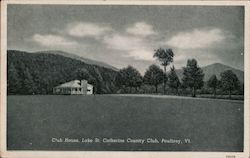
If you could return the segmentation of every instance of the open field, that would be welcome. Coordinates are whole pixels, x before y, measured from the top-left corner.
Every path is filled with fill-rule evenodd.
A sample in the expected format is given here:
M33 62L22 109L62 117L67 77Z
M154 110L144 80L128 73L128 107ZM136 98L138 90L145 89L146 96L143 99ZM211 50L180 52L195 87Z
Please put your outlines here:
M243 151L243 116L244 110L242 101L235 101L208 99L201 99L170 97L126 96L110 95L74 96L61 96L52 95L40 96L8 96L7 101L7 118L8 116L7 129L8 149L11 150L109 150L135 150L172 151ZM58 143L50 141L53 138L73 138L81 140L81 138L98 138L101 140L104 138L117 138L121 139L134 138L139 138L144 139L151 138L155 138L160 141L163 139L180 139L182 143L178 144L174 143L146 143L142 144L130 143L68 143L64 142ZM191 143L185 143L184 139L190 139Z

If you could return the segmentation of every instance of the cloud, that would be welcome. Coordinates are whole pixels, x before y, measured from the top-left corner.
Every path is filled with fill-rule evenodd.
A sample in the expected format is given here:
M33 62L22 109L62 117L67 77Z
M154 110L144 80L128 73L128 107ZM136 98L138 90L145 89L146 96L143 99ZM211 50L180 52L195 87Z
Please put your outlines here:
M223 31L217 28L210 29L204 28L202 29L195 29L190 32L179 32L179 33L168 40L167 43L169 46L181 49L195 49L206 48L216 43L218 43L224 40L226 37Z
M154 60L153 57L153 51L151 49L143 48L141 49L137 49L129 51L127 56L129 57L133 57L138 60L145 60L150 61Z
M175 53L174 60L174 66L175 64L176 68L180 68L187 65L186 64L188 59L193 59L193 58L197 60L199 66L205 66L213 63L220 62L221 62L221 58L220 60L215 52L214 54L211 50L203 51L205 50L195 50L197 51L189 50L183 50L179 49L181 50L177 50L173 53Z
M155 35L156 33L155 31L154 33L153 27L150 25L144 22L138 22L136 23L132 26L127 28L126 31L126 32L131 34L134 35L144 36Z
M104 37L104 39L103 43L107 45L106 46L107 48L116 50L119 52L124 53L123 56L129 57L133 57L134 59L141 60L153 60L153 49L150 48L150 46L148 46L146 41L142 38L128 35L114 34Z
M142 40L143 39L132 36L118 34L114 34L109 36L104 37L104 43L107 44L107 47L112 49L121 50L132 50L140 48L142 45Z
M110 27L104 26L99 26L98 24L86 22L81 22L77 23L72 23L68 25L67 29L67 33L72 36L77 37L89 37L98 38L103 35L112 30Z
M43 46L49 47L62 46L72 46L77 45L77 42L69 40L63 37L57 35L45 34L47 35L35 34L32 36L32 40L37 43Z

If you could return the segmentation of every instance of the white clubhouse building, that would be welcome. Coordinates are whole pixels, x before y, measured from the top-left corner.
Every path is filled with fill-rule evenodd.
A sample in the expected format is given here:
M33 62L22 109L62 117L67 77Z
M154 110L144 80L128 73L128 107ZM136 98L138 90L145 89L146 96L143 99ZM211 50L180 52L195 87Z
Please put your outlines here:
M57 86L53 88L53 94L57 94L72 95L88 95L93 94L93 85L87 83L89 82L85 80L72 80L74 81L67 82Z

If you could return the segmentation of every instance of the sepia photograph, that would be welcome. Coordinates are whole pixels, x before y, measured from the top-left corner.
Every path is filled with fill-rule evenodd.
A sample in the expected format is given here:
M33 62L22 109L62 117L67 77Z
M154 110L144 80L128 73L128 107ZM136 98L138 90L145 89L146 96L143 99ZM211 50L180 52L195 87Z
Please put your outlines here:
M1 80L1 87L6 87L0 91L5 95L6 112L5 147L7 152L23 151L30 152L42 151L101 152L133 152L152 153L187 152L198 153L202 152L231 153L221 156L227 158L236 158L235 153L246 155L249 136L246 129L246 123L249 110L249 101L246 102L246 94L249 94L249 77L246 70L249 54L246 50L246 5L241 3L237 5L195 5L139 4L113 4L105 3L99 4L35 4L26 4L11 3L6 5L6 17L5 21L6 33L6 48L1 53L1 60L5 60L5 64L6 80Z

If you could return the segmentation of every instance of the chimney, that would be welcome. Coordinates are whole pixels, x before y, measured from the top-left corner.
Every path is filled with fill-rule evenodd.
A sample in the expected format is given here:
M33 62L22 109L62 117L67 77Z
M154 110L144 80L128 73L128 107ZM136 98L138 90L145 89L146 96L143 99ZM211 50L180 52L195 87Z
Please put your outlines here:
M82 86L87 85L87 81L85 80L81 80L81 87L84 87Z

